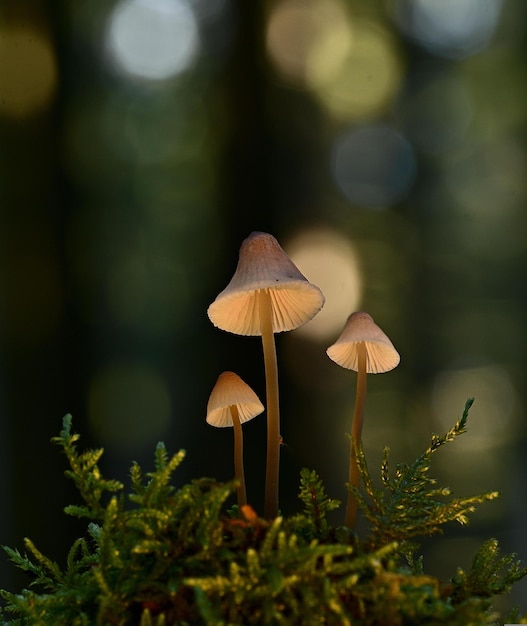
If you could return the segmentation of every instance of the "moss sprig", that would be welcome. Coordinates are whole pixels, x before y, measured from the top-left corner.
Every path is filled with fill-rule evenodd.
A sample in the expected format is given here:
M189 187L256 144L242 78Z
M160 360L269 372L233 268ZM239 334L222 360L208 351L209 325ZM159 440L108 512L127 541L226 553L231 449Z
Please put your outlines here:
M341 503L340 501L329 497L326 492L324 484L316 472L307 468L303 468L300 473L300 486L298 496L303 505L303 513L294 519L298 527L297 532L301 531L306 538L310 538L326 539L331 531L331 528L327 518L328 513L338 508Z
M355 490L360 507L370 524L370 535L366 542L372 549L391 541L397 541L407 549L412 547L412 538L428 536L443 532L443 528L446 523L455 521L465 526L469 520L469 515L475 511L478 504L495 499L499 496L499 492L494 491L472 496L453 498L451 488L437 485L437 480L430 474L432 458L442 446L452 442L465 431L470 408L473 402L472 397L466 403L462 416L448 432L441 436L434 434L428 447L412 464L397 464L393 475L389 465L389 448L385 448L380 473L381 487L376 487L370 473L362 446L356 444L357 454L364 491Z
M62 446L69 464L67 475L74 480L85 504L66 508L66 513L89 518L85 535L74 542L63 566L43 554L30 539L25 540L25 553L5 547L8 558L30 578L28 588L19 593L2 591L4 624L15 626L80 626L253 625L408 626L421 624L459 626L493 624L498 618L493 609L494 598L527 574L515 555L501 555L496 539L483 543L467 573L459 569L447 584L425 573L422 558L413 559L415 537L440 531L446 521L462 521L476 504L492 498L487 495L438 502L445 492L430 475L430 459L439 449L465 431L469 404L461 420L442 437L433 436L430 446L411 465L397 466L392 478L386 456L381 468L382 488L375 488L362 449L358 448L363 489L360 502L372 529L364 541L345 527L332 527L327 517L340 503L328 496L318 473L302 469L299 488L300 512L294 516L263 520L249 505L228 509L228 501L236 490L236 482L221 483L204 477L176 487L173 475L185 457L182 451L170 456L165 446L159 443L154 453L153 470L145 473L137 463L132 463L128 494L121 483L103 478L98 466L102 450L82 452L77 449L78 435L71 432L71 417L66 416L61 433L54 441ZM412 514L402 515L399 507L414 507ZM527 618L515 612L516 624Z
M78 453L76 445L81 436L71 432L72 416L68 413L63 419L63 427L58 436L52 438L52 442L60 446L63 450L71 467L64 474L73 481L81 496L84 501L85 505L70 505L64 510L67 514L79 517L86 517L92 519L103 519L105 514L105 506L101 501L105 493L114 493L123 489L123 485L120 481L103 479L98 463L104 452L102 448Z
M509 592L513 584L523 578L527 573L527 569L514 554L501 555L498 540L491 538L484 542L474 557L469 571L465 572L460 567L452 580L453 589L452 593L453 597L465 599L474 596L485 598L491 598L497 595Z

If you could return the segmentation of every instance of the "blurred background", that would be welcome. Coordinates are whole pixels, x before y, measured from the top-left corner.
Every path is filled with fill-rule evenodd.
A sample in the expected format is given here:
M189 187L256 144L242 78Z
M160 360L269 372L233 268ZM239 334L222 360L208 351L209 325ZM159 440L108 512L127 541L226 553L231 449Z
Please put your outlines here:
M356 379L325 356L353 309L367 310L392 340L403 358L395 371L369 378L364 441L371 469L376 476L384 445L390 446L392 463L410 462L428 446L431 432L444 433L459 419L467 397L476 397L467 434L437 454L433 471L460 496L500 489L503 497L478 509L468 530L450 525L444 539L425 543L425 568L439 576L450 577L458 565L466 568L482 539L493 535L527 561L525 428L527 223L526 147L527 5L523 0L292 0L253 2L238 0L98 0L87 2L3 1L0 10L0 482L1 496L0 543L20 547L25 535L58 562L85 525L62 514L62 508L78 498L63 474L66 461L49 439L60 431L62 416L70 411L83 447L104 446L103 472L125 481L133 459L150 469L156 442L163 439L171 452L186 448L188 456L176 477L181 482L200 475L232 477L232 432L205 424L206 402L218 375L224 370L235 370L266 401L260 338L238 337L213 328L205 310L234 274L240 242L253 230L271 231L307 277L322 289L328 302L312 324L277 337L282 403L282 511L295 512L300 467L316 468L332 496L343 499ZM259 417L245 427L248 500L261 511L265 447L265 418ZM23 582L0 557L0 587L17 588Z

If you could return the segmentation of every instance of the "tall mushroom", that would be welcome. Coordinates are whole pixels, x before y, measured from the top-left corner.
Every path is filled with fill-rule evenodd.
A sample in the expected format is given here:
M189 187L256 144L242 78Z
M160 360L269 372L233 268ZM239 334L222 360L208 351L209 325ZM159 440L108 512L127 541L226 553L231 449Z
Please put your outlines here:
M230 371L224 371L218 378L208 400L206 422L215 427L234 427L234 457L235 475L239 484L237 490L238 506L247 504L246 488L243 459L243 434L241 424L250 420L264 411L264 407L255 393L238 375Z
M221 329L240 335L262 335L266 382L267 410L267 451L264 514L269 520L278 514L278 488L280 433L278 378L274 333L291 330L303 325L315 316L324 304L324 297L319 288L308 282L272 235L261 232L253 232L242 242L237 268L230 282L209 307L207 313L213 324Z
M400 361L400 356L390 340L385 334L375 323L369 314L364 312L354 312L349 317L341 334L334 344L327 349L328 356L339 365L357 372L357 388L351 435L349 475L349 484L358 487L360 477L355 448L360 443L363 425L366 394L367 387L366 378L368 373L383 373L394 369ZM350 529L354 527L357 509L357 500L350 490L348 493L345 522Z

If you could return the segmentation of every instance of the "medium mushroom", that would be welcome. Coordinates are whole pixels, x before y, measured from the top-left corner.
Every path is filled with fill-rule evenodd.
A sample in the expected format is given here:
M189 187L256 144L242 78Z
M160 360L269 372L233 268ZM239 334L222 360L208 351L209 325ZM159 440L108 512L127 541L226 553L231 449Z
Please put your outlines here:
M206 422L215 427L234 427L234 456L235 476L238 481L237 493L238 503L240 507L247 504L246 490L243 459L243 434L241 424L250 420L264 411L264 407L255 393L238 375L230 371L224 371L218 378L208 400Z
M394 369L400 361L400 356L390 340L386 335L375 323L370 315L364 312L354 312L349 317L341 334L334 344L327 349L328 356L339 365L357 372L357 388L351 435L349 475L349 484L358 488L360 476L355 446L360 444L363 425L366 394L367 388L366 379L368 373L383 373ZM354 527L357 509L357 499L349 490L345 518L346 525L350 528Z
M209 307L207 313L213 324L223 330L241 335L262 336L266 382L267 410L267 450L264 515L269 519L278 515L278 492L280 429L278 379L274 333L295 329L312 319L324 305L324 297L319 288L308 282L272 235L261 232L253 232L242 242L237 268L230 282Z

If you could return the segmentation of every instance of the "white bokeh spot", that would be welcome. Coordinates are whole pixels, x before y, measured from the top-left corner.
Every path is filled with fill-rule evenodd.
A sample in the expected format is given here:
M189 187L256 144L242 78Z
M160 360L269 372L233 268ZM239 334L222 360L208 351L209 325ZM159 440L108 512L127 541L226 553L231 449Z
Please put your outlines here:
M190 67L197 55L200 46L198 26L195 15L186 0L121 0L109 16L106 37L106 43L110 61L118 71L138 77L153 80L164 80L180 74Z

